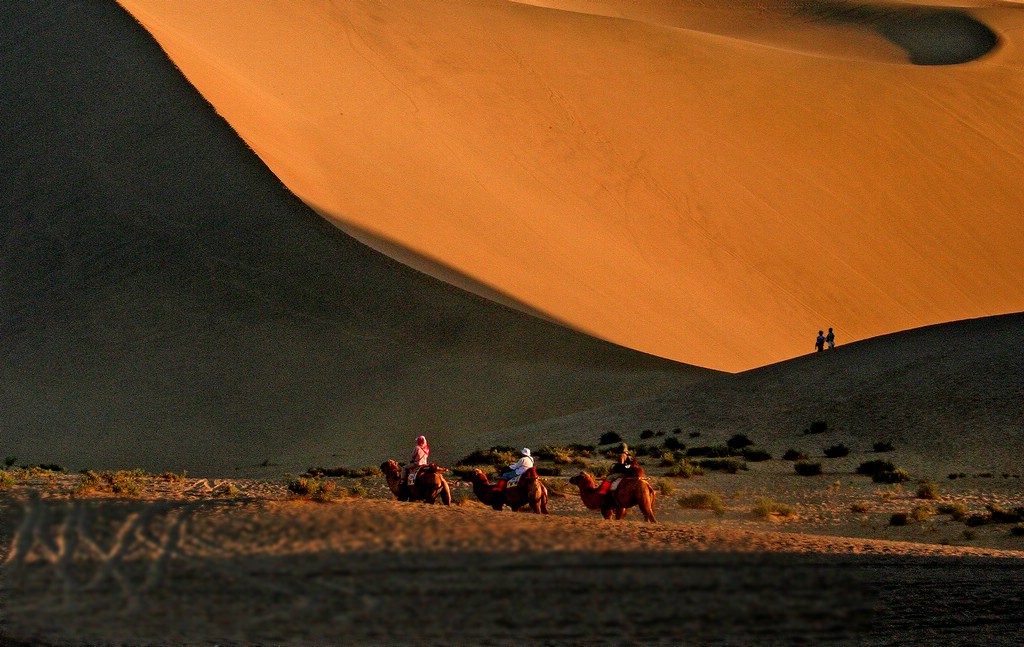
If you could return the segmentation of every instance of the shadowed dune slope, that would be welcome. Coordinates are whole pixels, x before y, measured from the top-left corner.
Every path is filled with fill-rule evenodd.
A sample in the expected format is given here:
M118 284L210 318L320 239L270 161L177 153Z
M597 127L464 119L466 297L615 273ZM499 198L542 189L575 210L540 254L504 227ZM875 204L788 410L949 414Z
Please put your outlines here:
M461 276L577 329L660 356L729 371L747 370L808 352L816 331L830 325L848 342L937 323L1024 310L1024 155L1024 62L1021 45L1024 10L1014 4L981 2L968 9L776 0L715 2L607 0L332 2L197 3L184 10L173 0L119 0L153 35L190 80L296 195L343 228L355 228L398 259L427 258L448 280Z
M505 432L497 436L522 442L586 439L590 443L605 431L615 431L634 441L642 429L700 431L699 439L682 438L692 446L722 444L735 433L744 433L779 459L789 447L820 458L822 448L843 442L859 456L871 450L875 442L892 442L896 452L863 456L891 460L921 477L943 478L950 472L1020 472L1020 457L1024 449L1024 359L1024 313L939 325L893 334L686 387L645 401L610 406L581 414ZM828 422L830 432L807 436L802 433L815 420Z
M287 190L178 73L145 31L113 1L3 2L0 19L5 45L0 54L0 168L0 451L22 463L55 462L70 468L142 467L232 474L268 459L280 470L317 464L374 465L389 454L404 459L416 434L427 433L440 461L452 461L482 432L661 390L708 372L636 353L521 314L416 272L359 244L316 215Z

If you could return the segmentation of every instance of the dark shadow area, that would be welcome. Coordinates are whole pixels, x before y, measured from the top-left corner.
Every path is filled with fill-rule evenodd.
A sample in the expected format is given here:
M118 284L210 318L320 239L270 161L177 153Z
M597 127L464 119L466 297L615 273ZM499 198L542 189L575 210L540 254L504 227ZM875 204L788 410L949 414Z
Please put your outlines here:
M443 462L471 449L474 434L652 393L712 373L628 350L522 314L421 274L355 241L324 220L289 192L177 70L147 32L112 0L13 0L0 4L0 81L0 338L0 422L5 452L28 462L59 463L67 467L173 469L218 475L268 459L358 464L379 464L380 437L404 447L420 433L429 435Z
M864 5L852 5L813 1L802 4L801 11L823 21L858 25L873 30L908 53L911 62L918 65L954 65L976 60L993 50L999 43L999 36L986 25L963 11L954 9L913 7L887 7Z

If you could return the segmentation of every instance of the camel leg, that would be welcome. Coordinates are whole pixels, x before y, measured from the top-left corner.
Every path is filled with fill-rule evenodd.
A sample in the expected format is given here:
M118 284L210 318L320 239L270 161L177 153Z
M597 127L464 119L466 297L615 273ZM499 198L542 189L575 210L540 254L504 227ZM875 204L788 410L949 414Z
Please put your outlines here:
M609 508L602 508L601 511L603 518L607 520L612 519L614 513L613 509Z
M442 485L441 500L444 505L450 506L452 502L452 497L449 485L446 481L442 481Z
M617 520L621 520L626 517L627 512L627 508L618 508L615 512L615 517Z

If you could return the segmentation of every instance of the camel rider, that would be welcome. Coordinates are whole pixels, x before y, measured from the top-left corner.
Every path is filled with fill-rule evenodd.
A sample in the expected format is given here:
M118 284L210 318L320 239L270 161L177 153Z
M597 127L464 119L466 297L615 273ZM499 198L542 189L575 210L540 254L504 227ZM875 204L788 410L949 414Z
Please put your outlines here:
M508 466L510 471L504 473L501 478L500 484L500 488L503 488L508 480L518 475L525 473L529 469L534 467L534 462L529 448L523 448L521 451L521 456L518 461Z
M425 436L421 435L416 438L415 446L408 464L404 467L403 474L403 483L407 483L409 474L411 470L428 464L428 458L430 453L430 449Z
M599 488L599 494L606 494L609 490L613 482L625 476L631 468L635 467L635 458L632 452L624 441L621 446L618 462L612 466L604 481Z

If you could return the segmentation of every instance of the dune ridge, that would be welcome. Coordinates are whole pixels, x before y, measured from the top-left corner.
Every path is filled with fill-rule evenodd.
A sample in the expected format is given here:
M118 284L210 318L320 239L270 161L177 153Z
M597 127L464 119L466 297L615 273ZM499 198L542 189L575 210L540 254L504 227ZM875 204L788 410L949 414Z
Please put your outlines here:
M150 31L184 74L293 192L333 221L432 262L565 325L612 342L687 363L736 372L805 353L818 329L831 325L848 341L930 324L1021 311L1024 229L1017 216L1024 201L1024 160L1014 144L1024 138L1022 65L1016 41L1023 18L1017 7L989 2L956 11L893 6L866 15L859 5L736 2L712 7L651 2L543 2L544 7L500 1L314 4L260 3L242 11L227 4L182 11L166 0L125 0L121 3ZM993 34L1002 45L962 65L912 65L913 52L935 46L937 32L916 39L914 16L949 15L981 28L967 39L975 46Z

